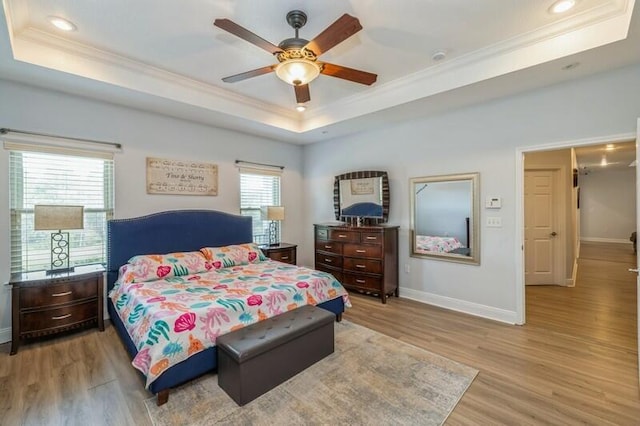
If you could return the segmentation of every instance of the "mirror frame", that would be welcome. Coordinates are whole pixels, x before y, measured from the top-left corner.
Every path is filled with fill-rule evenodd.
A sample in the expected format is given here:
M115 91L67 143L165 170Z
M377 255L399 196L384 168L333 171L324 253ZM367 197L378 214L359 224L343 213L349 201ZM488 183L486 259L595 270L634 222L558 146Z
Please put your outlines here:
M382 177L382 200L383 218L363 218L363 225L375 225L388 222L390 198L389 183L388 175L386 171L358 171L356 172L348 172L334 177L334 211L336 220L345 222L352 225L356 224L358 218L354 217L343 217L340 213L340 181L343 180Z
M479 194L479 173L467 173L463 174L458 174L422 177L410 178L409 182L410 204L410 256L416 258L421 258L441 260L445 261L479 265L480 263L480 238L479 231L480 217ZM469 181L471 184L471 214L469 218L469 237L471 241L469 247L472 255L468 256L462 254L442 253L423 253L417 251L416 242L416 206L415 191L416 185L425 184L433 182L453 182L456 181Z

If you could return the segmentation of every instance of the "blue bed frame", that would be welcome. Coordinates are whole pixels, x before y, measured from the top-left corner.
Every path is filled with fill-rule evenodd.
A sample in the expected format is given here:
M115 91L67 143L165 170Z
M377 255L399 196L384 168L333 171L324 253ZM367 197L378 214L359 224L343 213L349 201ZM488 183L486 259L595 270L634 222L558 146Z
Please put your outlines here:
M118 270L134 255L167 253L185 251L196 251L203 247L221 246L252 242L252 217L234 215L212 210L177 210L162 212L136 218L112 220L108 222L107 273L107 291L111 291L118 276ZM168 369L150 385L149 390L157 395L159 405L167 402L170 389L210 371L215 371L217 364L217 348L211 347ZM111 320L132 359L137 354L137 350L115 310L110 298L107 298L107 308ZM344 310L343 299L340 297L317 305L336 314L339 321Z

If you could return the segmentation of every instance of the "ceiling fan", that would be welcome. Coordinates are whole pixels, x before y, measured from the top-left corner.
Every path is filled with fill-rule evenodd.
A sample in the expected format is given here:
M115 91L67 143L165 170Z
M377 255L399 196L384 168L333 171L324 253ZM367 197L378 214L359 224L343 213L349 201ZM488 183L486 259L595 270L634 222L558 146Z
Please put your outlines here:
M327 75L367 85L374 84L378 75L367 72L325 62L318 61L318 57L362 29L358 19L348 14L343 15L311 41L299 37L298 30L307 23L307 15L299 10L292 10L286 16L287 23L295 29L295 37L286 39L281 42L277 46L251 32L228 19L215 19L214 25L275 55L279 63L248 71L223 78L224 82L233 83L275 71L276 75L285 82L294 86L296 101L300 105L310 100L310 93L308 84L320 74Z

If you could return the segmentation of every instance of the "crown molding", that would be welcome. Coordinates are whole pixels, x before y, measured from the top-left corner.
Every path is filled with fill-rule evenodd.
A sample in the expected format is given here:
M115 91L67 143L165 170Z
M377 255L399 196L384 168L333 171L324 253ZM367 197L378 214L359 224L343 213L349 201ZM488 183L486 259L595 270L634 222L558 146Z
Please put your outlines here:
M259 100L107 51L83 44L28 26L28 10L12 1L3 0L11 48L16 60L101 82L210 111L255 122L296 134L306 132L424 98L578 53L626 38L635 0L611 0L591 9L518 36L432 66L423 70L386 83L375 85L364 91L320 107L309 108L303 115L281 106Z

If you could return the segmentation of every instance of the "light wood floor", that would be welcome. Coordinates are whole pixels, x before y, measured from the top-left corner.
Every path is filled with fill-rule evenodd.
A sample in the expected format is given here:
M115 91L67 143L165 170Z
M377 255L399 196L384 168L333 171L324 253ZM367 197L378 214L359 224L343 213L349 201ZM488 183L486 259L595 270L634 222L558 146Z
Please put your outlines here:
M583 244L577 286L573 288L539 286L527 288L527 325L511 326L417 303L409 300L393 298L384 306L375 298L354 294L352 298L354 307L344 315L347 319L476 368L480 373L448 419L447 425L550 424L640 425L640 397L638 389L635 276L626 270L636 264L629 246L593 244ZM112 327L108 326L104 333L90 330L54 339L22 346L17 355L9 357L9 345L0 345L0 425L78 424L149 425L149 420L142 400L151 397L144 389Z

